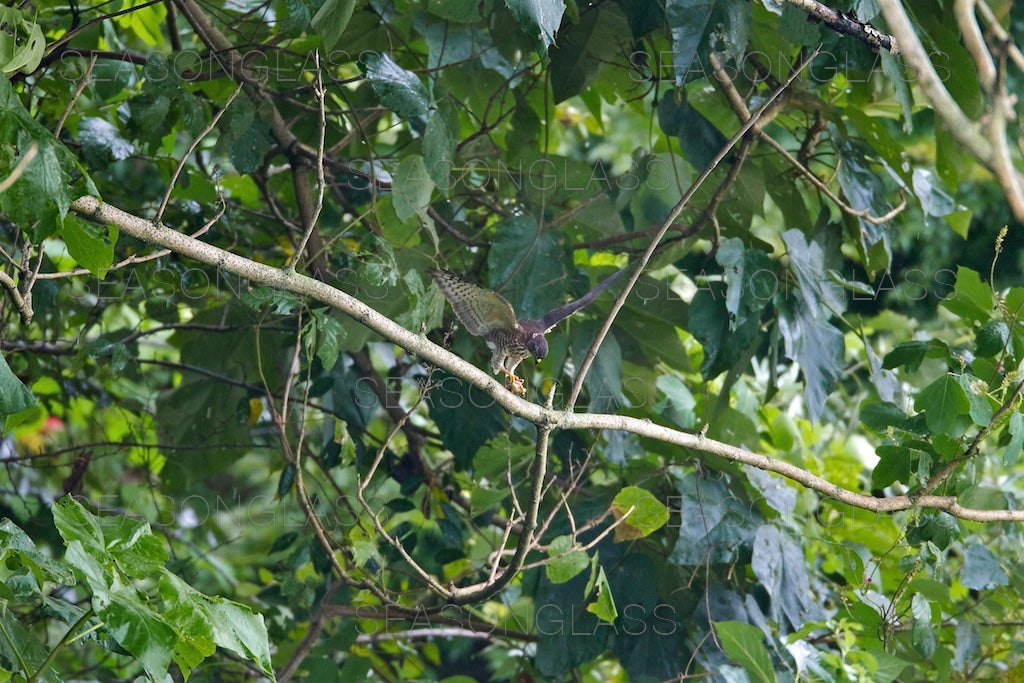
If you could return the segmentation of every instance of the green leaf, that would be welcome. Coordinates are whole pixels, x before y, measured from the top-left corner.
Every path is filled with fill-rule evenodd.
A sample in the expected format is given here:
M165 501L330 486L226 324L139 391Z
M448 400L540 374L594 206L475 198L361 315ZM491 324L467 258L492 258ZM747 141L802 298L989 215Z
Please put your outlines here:
M323 309L316 309L311 312L315 321L316 335L316 354L320 361L324 372L329 372L335 365L340 354L339 341L345 334L344 329L339 321L331 316L329 312Z
M687 99L683 89L673 92L669 92L662 96L657 108L658 124L664 133L676 138L683 155L693 168L700 169L705 167L726 143L727 139L714 124L692 106Z
M254 116L250 125L241 132L238 136L233 138L228 145L228 152L231 162L239 173L245 174L252 173L264 163L264 159L272 144L269 127L259 116Z
M779 622L787 621L794 631L806 622L820 617L819 609L813 600L802 548L791 538L785 537L775 525L765 524L757 530L754 540L751 562L751 569L771 598L771 615L773 620Z
M11 571L19 564L32 572L41 587L45 580L69 586L74 585L75 581L74 574L64 562L54 559L47 554L38 550L34 542L10 519L3 519L0 523L0 563Z
M439 383L434 390L428 407L430 415L437 425L443 445L453 453L457 467L465 468L470 465L477 450L492 437L508 428L506 413L498 408L493 399L460 378L444 373L438 373L433 376Z
M884 433L890 425L902 429L907 422L908 417L897 405L886 402L882 403L865 401L861 404L859 413L862 424L875 432Z
M37 402L33 394L17 377L11 370L4 357L0 354L0 417L4 418L36 406Z
M27 680L38 671L47 657L49 650L34 632L21 623L14 611L5 607L0 610L0 626L2 630L0 637L0 653L5 663L3 671L6 675L8 672L22 675L13 677L13 680ZM44 683L61 683L64 679L52 667L48 667L39 679ZM26 665L21 669L21 663Z
M494 228L496 234L487 258L492 286L505 285L501 292L512 304L520 318L538 319L570 299L570 283L565 266L566 258L554 230L541 231L534 217L527 215L518 215L497 223Z
M911 602L911 612L913 619L911 630L911 643L921 657L930 658L935 654L936 642L935 632L932 626L932 616L930 604L923 594L915 593Z
M997 558L988 547L976 543L967 547L960 576L960 582L969 589L982 591L1009 585L1009 579L1001 567Z
M511 11L523 31L535 41L540 43L542 50L546 50L554 41L556 32L560 26L565 7L563 0L505 0L506 4Z
M786 357L798 363L804 378L804 396L809 416L815 421L821 417L828 395L844 368L845 343L842 333L822 317L816 317L798 300L784 302L780 307L778 324L784 343Z
M955 423L957 417L968 414L970 407L970 402L964 390L952 373L947 373L930 384L916 397L914 405L916 410L925 412L926 424L933 433L954 435Z
M244 605L224 598L202 594L173 574L165 572L160 581L160 593L168 607L166 619L176 626L179 633L192 635L197 634L207 635L216 645L256 664L264 674L273 677L268 636L263 617Z
M987 385L978 378L968 374L960 374L957 379L970 403L969 415L976 425L983 427L988 426L992 418L994 410L992 401L987 394Z
M400 116L408 118L427 115L430 104L430 97L423 85L415 74L402 68L387 54L368 53L361 58L366 69L366 76L381 103Z
M573 546L572 536L564 535L553 539L548 548L549 557L554 558L545 565L545 572L549 580L555 584L565 583L573 578L589 566L590 560L586 552L582 550L569 551Z
M724 241L715 258L723 268L727 276L726 307L731 316L731 326L734 328L745 323L750 316L757 316L768 305L779 289L780 278L777 274L774 262L760 249L745 249L741 240L736 237Z
M150 677L157 680L164 680L169 668L177 640L177 634L172 626L135 596L123 589L111 594L109 601L96 611L105 623L106 630L117 643L139 660Z
M957 519L945 512L938 513L925 513L908 525L906 531L907 542L916 547L920 547L925 543L931 543L940 550L945 550L951 543L960 538L961 534Z
M38 24L30 20L20 11L12 7L0 7L0 72L9 73L21 70L28 74L35 71L42 59L46 44L44 33Z
M991 287L986 283L982 282L977 272L960 265L957 270L954 292L942 300L943 306L966 321L973 322L988 322L992 316L995 302Z
M352 15L355 5L355 0L326 0L313 17L311 21L312 28L321 36L323 48L329 51L335 46L347 27Z
M403 223L425 209L429 204L434 185L423 159L420 155L412 154L404 157L396 170L392 187L394 209L399 220Z
M948 345L937 339L932 339L928 341L912 341L899 344L884 357L882 365L884 369L891 369L902 366L906 368L907 372L916 372L925 358L941 358L947 360L952 358L952 353Z
M990 320L982 325L975 334L975 355L979 357L993 357L1005 350L1010 338L1010 330L1008 325L1000 320Z
M1015 465L1019 458L1022 448L1024 448L1024 415L1016 411L1010 417L1007 428L1011 436L1010 440L1003 452L1003 463L1005 467L1011 467Z
M451 173L454 163L455 148L460 134L458 114L446 99L439 104L437 111L428 119L423 140L423 156L426 169L435 186L447 195L452 183Z
M777 680L769 654L763 642L764 636L763 632L755 626L742 622L713 622L713 627L724 652L729 659L743 668L752 681L759 683L771 683Z
M875 452L879 460L872 471L871 480L871 489L882 489L897 481L907 484L911 483L911 478L914 450L907 447L894 445L884 445L876 448Z
M633 486L626 486L615 497L612 504L612 511L617 519L622 519L625 514L630 513L615 529L615 541L630 540L644 537L662 527L669 520L669 512L666 506L647 490Z
M597 594L594 600L589 603L586 608L588 612L594 614L600 619L609 623L614 623L618 615L608 580L603 568L599 568L596 583L596 590Z
M607 46L612 44L628 31L626 18L618 4L606 4L582 14L578 23L573 24L560 34L558 45L550 50L551 61L550 68L551 87L555 102L561 102L584 91L598 75L606 60Z
M656 409L662 414L667 416L685 429L692 429L696 423L696 416L694 410L697 403L686 383L680 378L670 374L661 374L656 378L655 387L667 397L663 406L660 401Z
M74 215L70 215L65 218L61 234L72 258L81 266L102 277L113 262L114 248L118 235L118 228L112 225L104 226L83 220Z

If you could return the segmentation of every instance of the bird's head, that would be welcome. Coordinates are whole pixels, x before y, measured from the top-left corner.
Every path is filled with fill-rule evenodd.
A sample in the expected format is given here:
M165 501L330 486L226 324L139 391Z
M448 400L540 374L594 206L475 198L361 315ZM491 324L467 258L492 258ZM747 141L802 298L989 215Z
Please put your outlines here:
M548 346L543 332L534 331L529 333L526 340L526 347L529 352L538 362L544 359L548 353Z

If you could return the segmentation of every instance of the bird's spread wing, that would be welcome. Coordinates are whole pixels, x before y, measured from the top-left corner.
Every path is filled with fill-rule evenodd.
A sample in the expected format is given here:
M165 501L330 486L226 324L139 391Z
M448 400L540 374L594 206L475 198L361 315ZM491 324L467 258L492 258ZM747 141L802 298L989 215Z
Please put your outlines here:
M556 325L590 303L619 278L629 270L628 266L608 277L588 293L579 299L555 309L543 317L540 321L540 325L545 331L549 331Z
M514 309L508 301L498 293L478 286L449 271L431 269L427 271L438 285L442 293L450 303L460 322L474 335L483 336L500 329L515 329L517 321Z

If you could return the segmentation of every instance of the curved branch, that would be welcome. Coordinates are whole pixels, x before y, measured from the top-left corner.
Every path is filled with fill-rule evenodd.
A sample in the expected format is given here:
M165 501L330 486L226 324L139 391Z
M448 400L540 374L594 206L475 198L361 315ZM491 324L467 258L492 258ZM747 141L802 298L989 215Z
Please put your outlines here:
M1001 126L997 124L990 127L991 139L987 138L979 125L968 118L943 84L899 0L878 0L878 4L890 29L900 44L908 69L933 107L937 116L956 141L960 144L988 170L996 177L1016 218L1024 222L1024 190L1019 173L1009 161L1007 142ZM999 115L999 107L995 107L995 113Z
M141 240L168 248L177 253L267 286L312 298L337 309L425 361L441 367L475 387L511 414L552 429L624 431L773 472L844 504L877 512L893 512L924 507L940 509L960 518L975 521L1024 521L1024 511L971 509L961 506L954 496L924 496L908 495L879 498L851 491L789 463L697 435L662 426L648 420L619 415L574 413L551 409L527 401L508 391L493 377L423 336L409 331L356 298L321 281L296 273L262 264L203 242L103 203L95 197L85 196L72 202L71 209L85 218L118 226L124 233Z

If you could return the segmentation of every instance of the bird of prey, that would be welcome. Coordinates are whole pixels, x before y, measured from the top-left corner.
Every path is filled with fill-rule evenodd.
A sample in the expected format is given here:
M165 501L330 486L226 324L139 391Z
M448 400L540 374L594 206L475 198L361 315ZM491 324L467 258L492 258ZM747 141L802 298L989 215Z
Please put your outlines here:
M431 269L429 273L451 305L457 317L470 333L485 338L493 351L490 364L493 372L507 374L513 391L526 395L523 379L515 376L515 368L530 354L539 361L548 354L548 345L544 335L560 322L590 303L624 273L626 269L614 273L581 298L555 309L538 320L518 320L511 304L502 295L472 283L452 271Z

